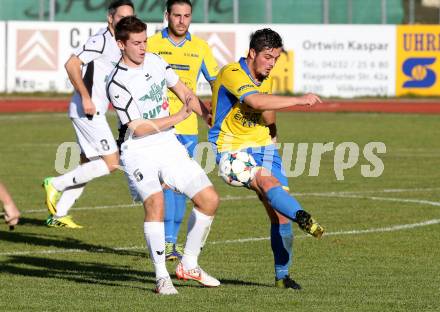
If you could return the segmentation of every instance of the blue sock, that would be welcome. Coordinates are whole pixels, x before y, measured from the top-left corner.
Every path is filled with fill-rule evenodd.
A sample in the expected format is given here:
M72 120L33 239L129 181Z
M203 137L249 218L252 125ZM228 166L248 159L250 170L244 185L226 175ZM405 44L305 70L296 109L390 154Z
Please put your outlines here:
M173 238L174 242L177 242L177 239L179 231L182 221L183 221L186 209L186 196L183 194L175 193L175 210L174 221Z
M174 232L174 227L175 205L175 192L170 189L166 189L163 191L164 195L164 215L165 237L165 241L168 242L175 243L175 239L173 242Z
M296 222L296 214L298 210L303 210L301 206L297 200L286 192L281 186L277 186L272 188L266 192L266 196L272 208L273 208L278 212L290 219Z
M292 260L292 255L293 233L291 224L290 222L286 224L271 224L271 245L274 257L275 267L275 276L277 280L282 279L288 275Z

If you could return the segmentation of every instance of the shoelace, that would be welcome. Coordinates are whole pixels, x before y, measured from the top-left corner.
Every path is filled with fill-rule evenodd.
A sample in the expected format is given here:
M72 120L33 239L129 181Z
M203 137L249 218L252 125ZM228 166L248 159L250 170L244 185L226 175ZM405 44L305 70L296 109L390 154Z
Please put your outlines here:
M200 279L202 275L202 271L200 267L197 267L193 269L187 271L187 274Z
M157 281L158 286L157 284L158 289L165 289L163 288L170 290L174 288L171 282L171 279L167 278L162 278Z

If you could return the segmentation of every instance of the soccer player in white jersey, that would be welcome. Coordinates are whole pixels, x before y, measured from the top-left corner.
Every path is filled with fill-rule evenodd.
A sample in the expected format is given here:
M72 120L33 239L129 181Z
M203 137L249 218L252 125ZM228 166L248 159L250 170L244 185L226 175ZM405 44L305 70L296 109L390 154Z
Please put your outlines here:
M179 77L195 93L199 76L203 75L212 87L218 72L218 65L207 42L191 33L188 30L192 20L192 4L190 0L166 0L166 15L167 25L163 30L148 38L148 51L160 55L175 70ZM171 260L182 259L183 247L177 241L180 226L183 221L186 209L186 197L167 188L164 192L165 200L165 215L166 259ZM192 114L189 118L175 126L175 132L178 139L186 148L190 156L194 159L198 138L198 123L196 114ZM169 103L171 113L177 112L183 104L172 92L168 92Z
M188 31L192 20L192 4L190 0L167 0L166 5L164 29L148 38L148 44L147 51L160 55L173 69L184 83L195 93L199 76L203 75L212 87L218 72L218 65L207 42ZM170 189L164 189L165 211L164 217L166 246L165 251L167 261L181 260L183 253L183 245L178 243L178 235L186 210L186 198L184 194L177 193ZM174 127L177 138L186 148L190 156L194 159L198 140L198 120L196 114L191 114L188 118ZM170 90L167 95L171 115L181 109L182 103ZM129 188L135 202L141 200L133 187L130 183ZM120 127L120 131L125 132L124 127Z
M134 6L130 0L115 0L109 5L107 18L108 26L102 29L95 35L89 38L85 45L79 48L66 62L65 67L75 90L69 106L69 116L72 121L76 134L78 143L81 149L81 164L73 170L63 175L54 178L50 177L45 179L43 183L46 193L46 204L50 214L46 222L48 226L55 227L82 228L67 213L82 193L87 182L99 177L106 175L118 168L119 156L114 138L105 116L109 103L106 93L106 79L121 57L121 53L114 38L114 32L115 26L122 17L134 15Z
M117 24L115 34L118 45L122 51L122 59L110 75L107 87L108 96L116 111L122 125L127 125L127 130L121 148L121 158L124 168L142 199L145 211L144 226L144 235L156 273L156 292L160 294L177 294L165 265L165 253L164 204L163 187L169 187L184 194L195 203L188 222L188 233L183 256L176 269L176 274L179 279L194 280L205 286L214 287L220 286L220 282L203 271L198 264L198 257L208 235L219 201L219 196L203 170L198 163L190 158L185 148L176 138L173 126L187 118L194 111L200 115L203 114L198 98L192 92L179 78L170 65L159 56L145 51L145 46L147 42L146 25L135 16L124 18ZM175 93L184 104L176 114L170 116L167 95L167 88Z

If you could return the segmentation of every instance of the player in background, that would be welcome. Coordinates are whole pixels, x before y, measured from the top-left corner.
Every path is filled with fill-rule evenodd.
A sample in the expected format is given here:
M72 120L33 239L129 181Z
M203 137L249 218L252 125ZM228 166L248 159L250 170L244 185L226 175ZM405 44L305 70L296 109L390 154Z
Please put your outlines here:
M271 246L274 254L275 270L275 286L283 288L301 289L300 285L288 276L292 260L292 253L293 233L290 221L294 221L306 232L318 238L322 236L323 230L288 192L288 182L277 150L273 143L267 124L274 124L274 111L297 105L312 105L322 101L315 95L309 94L299 97L272 95L272 79L269 75L282 51L283 47L282 40L278 33L270 29L261 29L252 34L247 57L223 67L218 75L213 89L212 106L213 125L209 132L209 139L217 153L217 163L223 154L241 150L251 154L257 163L257 172L248 187L256 192L267 210L271 223ZM277 137L273 132L272 137Z
M122 17L134 15L134 7L131 0L117 0L110 3L107 18L108 26L102 29L95 35L89 38L84 46L80 47L66 62L65 67L75 91L70 103L69 112L81 151L81 164L73 170L61 176L45 178L43 183L46 193L46 204L50 214L46 222L49 227L82 228L79 224L75 223L68 212L75 202L81 195L87 182L99 177L106 175L118 168L119 162L118 150L112 133L105 116L109 103L106 93L105 85L108 76L121 57L121 53L114 38L114 32L115 26Z
M188 0L167 0L165 18L167 22L167 27L149 38L147 50L161 56L174 70L182 81L195 93L198 79L201 72L212 87L218 72L218 65L207 42L195 36L188 31L192 18L192 3ZM186 209L186 196L167 188L164 192L165 200L165 213L164 220L165 224L166 256L167 260L181 259L183 250L182 246L177 243L178 234ZM178 139L186 148L190 156L194 158L194 150L198 143L198 122L196 114L192 113L187 119L175 125L175 132ZM172 92L168 90L168 95L171 115L178 112L183 105L179 98Z
M20 213L13 200L12 197L4 185L0 182L0 201L2 202L4 210L4 219L10 230L13 230L16 225L17 225L19 221Z
M189 157L185 148L176 138L173 126L187 118L193 110L202 115L200 102L190 89L181 81L169 64L156 54L145 52L145 46L147 42L146 25L135 16L123 18L116 26L116 40L122 52L122 59L110 75L107 87L108 96L116 111L120 121L126 130L121 148L121 158L126 173L142 199L145 211L144 226L144 235L156 273L156 292L165 295L177 294L165 265L165 231L163 219L164 207L163 184L188 196L194 204L188 223L188 232L183 256L176 269L176 274L179 279L192 279L205 286L214 287L220 286L220 282L203 271L198 264L198 257L208 235L219 201L219 197L204 171L197 162ZM184 104L176 114L170 115L166 89L171 89Z

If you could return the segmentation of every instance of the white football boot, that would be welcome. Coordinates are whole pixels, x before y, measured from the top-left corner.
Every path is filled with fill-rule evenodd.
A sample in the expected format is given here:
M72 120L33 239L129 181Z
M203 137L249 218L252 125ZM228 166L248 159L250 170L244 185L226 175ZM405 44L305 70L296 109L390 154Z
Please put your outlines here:
M164 295L171 295L178 294L178 292L175 288L170 277L169 276L167 277L161 278L156 281L156 287L155 291L157 294Z

